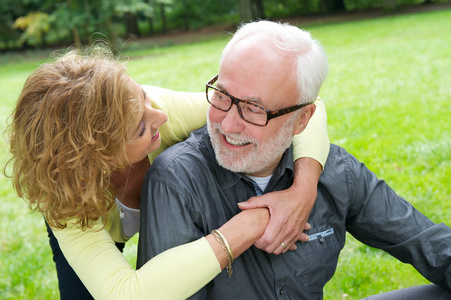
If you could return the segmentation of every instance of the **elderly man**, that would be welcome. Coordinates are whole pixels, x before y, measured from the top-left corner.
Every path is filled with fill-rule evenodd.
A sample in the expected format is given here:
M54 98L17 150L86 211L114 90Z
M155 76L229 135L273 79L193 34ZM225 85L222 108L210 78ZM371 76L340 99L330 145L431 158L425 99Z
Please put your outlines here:
M285 189L291 185L293 178L293 166L291 140L293 135L303 131L315 111L314 101L327 74L327 59L319 43L311 38L310 34L296 27L265 21L243 25L223 51L219 73L207 83L207 99L210 104L207 127L195 132L188 140L169 149L154 161L143 188L142 224L139 244L138 267L154 256L169 248L195 240L217 228L239 212L241 203L256 195ZM296 242L297 249L279 255L269 254L253 246L235 260L231 277L224 271L191 298L199 299L322 299L323 287L334 274L339 254L345 243L346 230L367 245L382 249L405 263L410 263L425 277L439 286L451 288L451 229L443 224L435 224L416 210L362 164L340 147L331 144L329 157L319 181L316 201L308 220L311 225L308 242ZM435 286L431 288L446 297L450 295L448 291ZM230 253L225 246L225 255Z

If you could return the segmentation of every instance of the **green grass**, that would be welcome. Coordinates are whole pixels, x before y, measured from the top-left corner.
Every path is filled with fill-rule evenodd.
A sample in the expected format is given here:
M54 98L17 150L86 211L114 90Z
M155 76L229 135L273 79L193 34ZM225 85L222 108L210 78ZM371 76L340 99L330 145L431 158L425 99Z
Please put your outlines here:
M450 26L451 10L326 25L307 27L323 44L330 62L330 74L321 92L328 111L328 125L331 142L343 146L394 187L398 194L406 198L434 221L450 224L451 208L449 179L451 175L451 126L449 120L451 113L451 71L451 37L448 33ZM41 215L29 213L25 202L15 196L9 180L0 175L0 226L2 237L0 249L0 292L3 299L56 299L59 295L54 267ZM217 72L219 55L230 37L224 37L198 43L124 53L130 57L128 70L131 76L140 83L157 85L177 90L202 91L207 80ZM365 246L350 237L341 255L336 273L325 289L325 299L358 299L373 294L398 288L427 283L411 266L402 264L385 253ZM0 67L0 130L2 131L26 77L42 60L22 60L9 62L3 58ZM125 256L133 265L135 260L137 237L125 247ZM0 148L0 160L5 162L7 142L3 140L4 146Z

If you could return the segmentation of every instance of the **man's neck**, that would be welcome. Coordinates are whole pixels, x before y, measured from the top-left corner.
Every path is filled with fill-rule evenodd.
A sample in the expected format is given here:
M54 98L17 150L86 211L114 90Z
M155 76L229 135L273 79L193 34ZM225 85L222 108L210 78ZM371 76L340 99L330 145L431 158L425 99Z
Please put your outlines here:
M273 175L277 167L280 163L283 156L283 155L280 157L272 163L260 171L259 171L252 173L242 173L247 176L260 177L267 177Z

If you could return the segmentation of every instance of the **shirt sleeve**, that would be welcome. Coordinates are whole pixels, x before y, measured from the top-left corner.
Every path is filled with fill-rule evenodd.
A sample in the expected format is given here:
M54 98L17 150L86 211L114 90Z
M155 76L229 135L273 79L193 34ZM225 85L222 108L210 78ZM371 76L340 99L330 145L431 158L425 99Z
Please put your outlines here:
M293 138L293 151L294 160L304 157L312 158L319 162L323 168L326 162L329 152L330 147L327 126L327 115L325 106L323 101L319 97L315 102L316 110L304 131Z
M115 245L109 234L100 221L94 224L92 228L82 231L76 226L73 220L69 220L66 228L53 230L61 249L69 263L92 295L96 299L184 299L190 296L205 285L221 271L215 255L205 238L201 238L187 244L170 249L151 259L138 270L133 270L122 254Z
M193 167L191 166L181 170L164 172L167 176L162 180L158 180L157 170L154 170L144 182L143 185L142 197L148 201L141 207L142 221L139 238L137 264L138 268L148 260L165 251L179 245L194 241L207 234L209 231L204 232L203 216L201 216L193 206L193 195L183 187L183 181L190 181L184 172ZM207 299L207 289L204 287L189 299ZM155 162L151 168L155 168L156 164ZM161 199L167 199L162 202Z
M387 185L385 181L381 180L362 163L356 160L352 155L348 155L342 166L330 166L344 171L348 180L347 187L351 200L346 222L346 228L355 238L372 247L381 249L403 262L408 263L415 267L425 278L438 285L451 289L451 228L443 224L435 224L428 218L416 209L407 201L396 194L394 190ZM340 186L345 186L340 181L333 193L339 192Z

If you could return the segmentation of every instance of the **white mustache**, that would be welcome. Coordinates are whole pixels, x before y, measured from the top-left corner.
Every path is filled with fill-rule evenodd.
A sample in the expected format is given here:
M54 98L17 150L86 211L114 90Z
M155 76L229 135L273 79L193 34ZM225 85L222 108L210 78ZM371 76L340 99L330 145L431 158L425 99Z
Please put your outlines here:
M236 146L240 146L252 143L258 145L258 141L257 141L251 137L241 134L225 133L222 129L220 125L221 124L216 123L214 125L213 123L213 128L221 133L229 143Z

